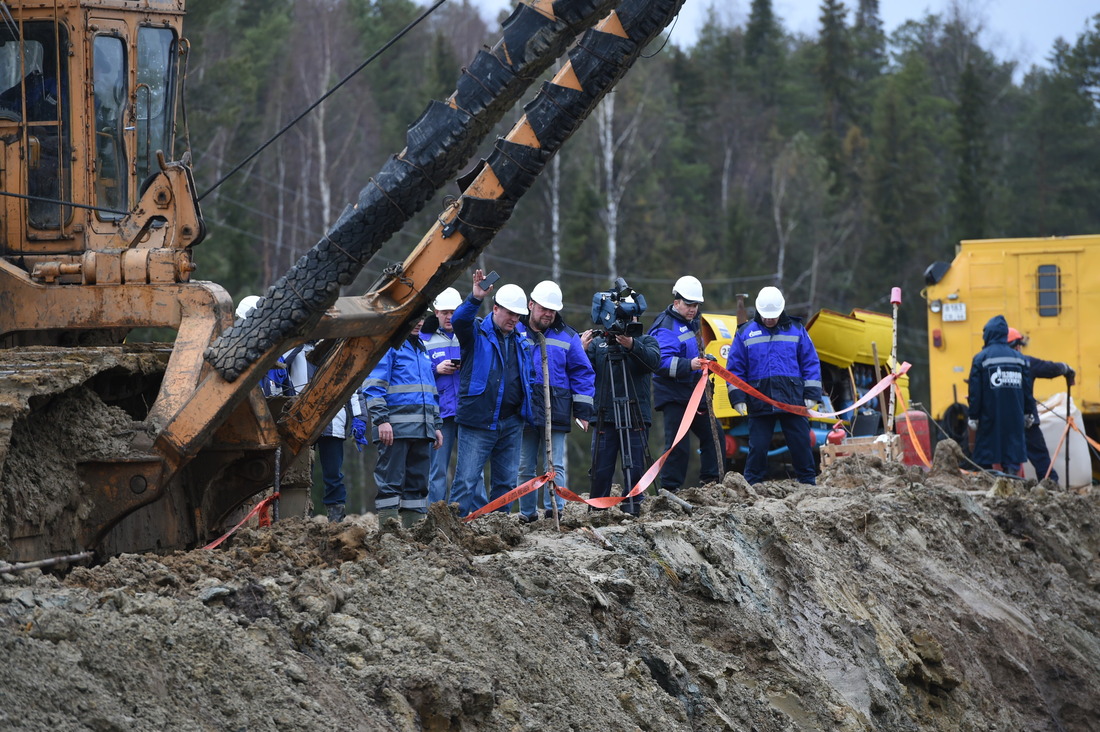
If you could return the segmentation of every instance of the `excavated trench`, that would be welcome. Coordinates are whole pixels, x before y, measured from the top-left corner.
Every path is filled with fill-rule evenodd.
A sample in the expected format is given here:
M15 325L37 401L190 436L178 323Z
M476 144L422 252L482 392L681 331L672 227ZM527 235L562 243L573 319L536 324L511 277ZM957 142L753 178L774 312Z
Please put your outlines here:
M549 520L523 527L501 514L463 525L441 504L413 531L377 527L371 515L336 525L298 518L240 532L219 550L119 556L100 566L51 576L34 570L0 580L0 726L17 729L362 730L1094 730L1100 718L1100 499L959 473L949 442L940 444L932 472L857 457L831 465L816 488L782 481L750 487L738 475L682 494L696 507L690 512L663 499L649 499L638 521L615 511L588 513L570 504L560 534Z

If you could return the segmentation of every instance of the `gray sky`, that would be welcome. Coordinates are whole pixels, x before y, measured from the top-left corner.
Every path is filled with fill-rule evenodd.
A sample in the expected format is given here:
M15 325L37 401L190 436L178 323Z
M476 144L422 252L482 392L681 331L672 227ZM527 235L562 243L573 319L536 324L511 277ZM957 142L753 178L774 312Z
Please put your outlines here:
M1002 60L1018 60L1023 71L1033 64L1043 65L1056 37L1061 36L1071 43L1084 31L1089 17L1100 12L1100 4L1095 0L955 0L966 15L979 19L983 28L982 42ZM751 0L686 0L673 32L673 39L684 45L690 45L710 6L720 8L719 13L732 23L743 23L747 18ZM773 0L775 11L789 30L808 35L816 35L819 22L821 0ZM906 20L922 17L927 12L943 13L953 0L880 0L880 13L888 33ZM499 11L514 6L515 2L508 0L471 0L490 21L494 21ZM850 10L856 6L856 0L845 0Z

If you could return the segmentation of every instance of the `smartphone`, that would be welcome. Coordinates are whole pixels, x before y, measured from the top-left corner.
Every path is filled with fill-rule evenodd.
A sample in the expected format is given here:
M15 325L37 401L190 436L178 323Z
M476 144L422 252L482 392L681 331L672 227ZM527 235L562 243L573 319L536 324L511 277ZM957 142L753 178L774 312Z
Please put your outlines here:
M455 369L460 368L461 363L461 359L452 359L450 360L452 367L457 368Z
M488 291L495 283L499 279L500 275L494 271L490 271L479 284L482 290Z

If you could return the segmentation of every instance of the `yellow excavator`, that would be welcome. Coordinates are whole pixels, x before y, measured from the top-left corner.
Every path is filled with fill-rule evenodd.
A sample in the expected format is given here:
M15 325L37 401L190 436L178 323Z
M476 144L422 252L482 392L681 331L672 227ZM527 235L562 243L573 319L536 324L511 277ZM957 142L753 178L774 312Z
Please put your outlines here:
M507 221L514 206L558 149L678 12L684 0L529 0L519 5L503 25L501 38L465 66L450 98L432 102L408 132L406 148L391 158L300 261L266 292L250 315L235 322L231 296L218 284L191 279L207 233L187 156L171 161L181 68L189 47L183 35L184 0L0 0L0 385L0 559L22 563L94 550L101 555L189 547L219 531L233 511L273 484L275 474L307 448L388 348L402 339L433 298L469 267ZM339 297L371 257L441 187L467 166L479 143L533 82L568 50L569 60L524 106L525 114L484 159L457 180L462 191L403 262L387 269L372 291L361 297ZM328 347L312 382L278 412L256 385L283 353L308 339L322 339ZM174 343L135 343L128 335L146 327L175 330ZM87 444L67 425L70 418L111 438Z

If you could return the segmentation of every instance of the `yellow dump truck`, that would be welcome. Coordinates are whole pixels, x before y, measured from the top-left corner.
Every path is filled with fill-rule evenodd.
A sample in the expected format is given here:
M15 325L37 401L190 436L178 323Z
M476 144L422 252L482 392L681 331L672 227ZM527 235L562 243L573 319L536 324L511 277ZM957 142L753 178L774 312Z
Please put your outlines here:
M1000 314L1029 340L1025 353L1047 360L1066 362L1078 372L1069 394L1080 411L1088 434L1095 439L1100 435L1100 333L1094 320L1100 312L1100 234L1068 237L962 240L952 263L934 262L925 271L926 288L921 292L928 306L928 344L932 417L942 423L948 433L964 444L968 379L972 357L983 348L983 327L991 317ZM1067 389L1063 379L1038 379L1034 386L1036 400L1042 401Z

